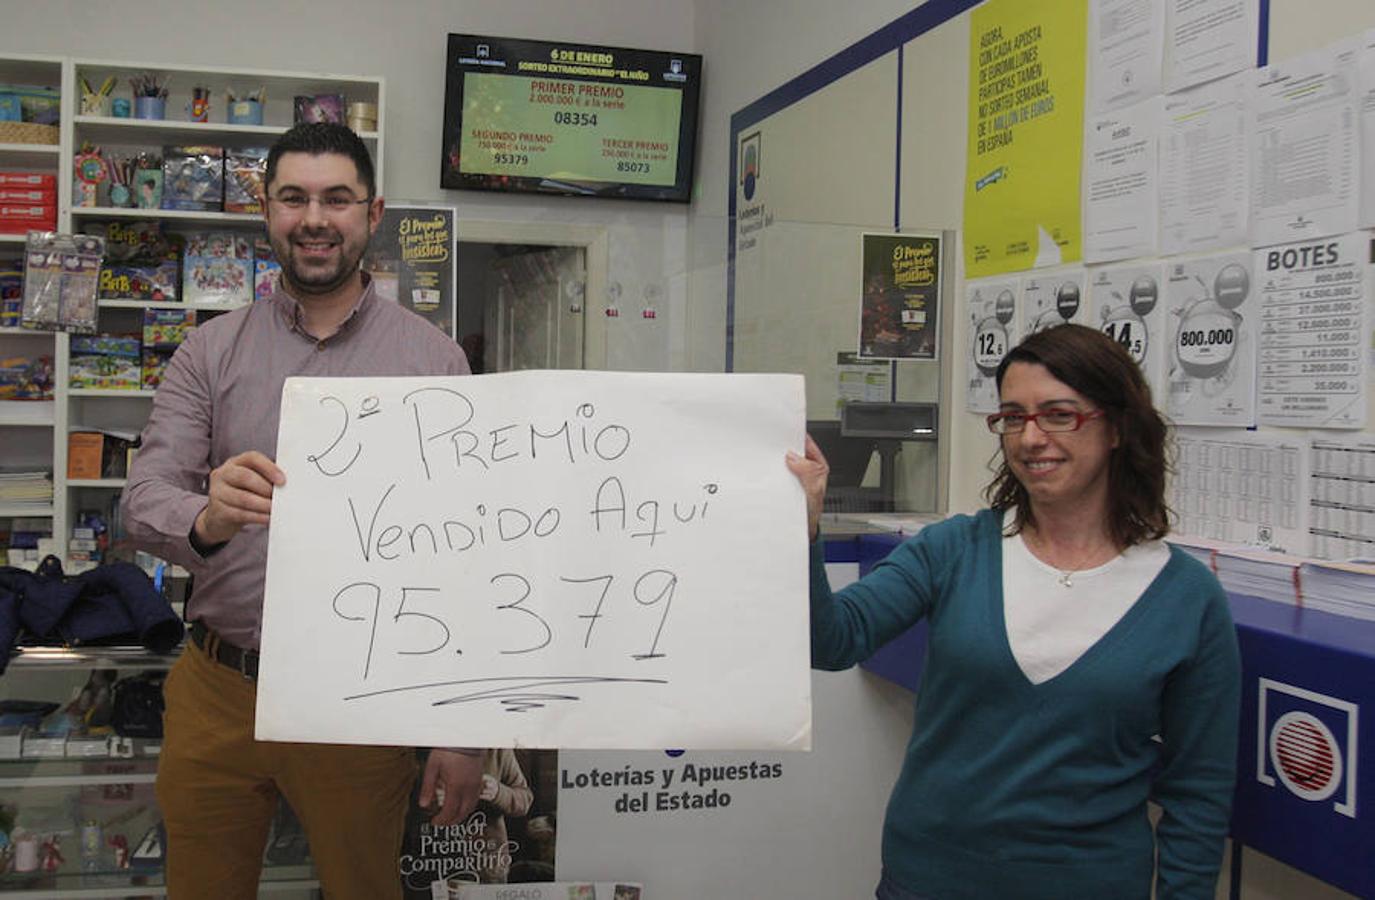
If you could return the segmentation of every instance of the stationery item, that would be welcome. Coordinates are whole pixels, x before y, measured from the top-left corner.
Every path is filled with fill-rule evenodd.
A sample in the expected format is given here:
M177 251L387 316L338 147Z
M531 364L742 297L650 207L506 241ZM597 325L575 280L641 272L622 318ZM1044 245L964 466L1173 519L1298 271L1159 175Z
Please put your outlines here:
M228 124L245 125L263 125L263 109L260 102L253 100L242 100L231 102L228 109Z
M135 206L144 209L161 209L163 173L161 169L161 158L151 159L149 168L141 166L135 170L133 181L133 197Z
M165 118L166 104L165 98L145 96L134 97L134 106L135 118L150 120L160 120Z
M134 205L132 190L133 175L136 168L136 157L127 153L119 153L111 152L106 160L106 166L109 177L109 189L108 193L109 205L113 207L130 207Z
M113 116L117 118L127 118L131 117L132 111L132 102L127 98L119 97L112 99L111 107Z
M109 179L109 172L101 148L86 142L74 158L73 205L85 208L98 206L102 197L102 187Z
M205 123L209 121L210 99L210 89L199 87L193 87L191 99L186 108L189 121Z
M263 111L266 100L266 87L259 87L256 91L240 94L231 88L227 92L227 120L228 124L245 125L263 125Z
M135 117L143 119L165 119L169 80L158 74L149 72L131 76L129 80L134 99Z
M95 89L84 76L80 79L82 92L81 101L81 114L91 116L109 116L111 108L111 93L115 85L115 77L111 74Z

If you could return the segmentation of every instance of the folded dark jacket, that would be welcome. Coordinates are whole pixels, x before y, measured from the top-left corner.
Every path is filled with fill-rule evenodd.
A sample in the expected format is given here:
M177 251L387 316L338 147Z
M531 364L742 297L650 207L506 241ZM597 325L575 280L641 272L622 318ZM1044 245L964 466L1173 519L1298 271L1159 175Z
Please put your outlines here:
M12 567L0 567L0 674L6 669L10 649L22 638L27 643L75 646L90 644L139 644L158 653L170 653L182 640L185 629L179 617L141 569L126 562L107 563L72 577L63 576L54 558L48 558L37 574Z

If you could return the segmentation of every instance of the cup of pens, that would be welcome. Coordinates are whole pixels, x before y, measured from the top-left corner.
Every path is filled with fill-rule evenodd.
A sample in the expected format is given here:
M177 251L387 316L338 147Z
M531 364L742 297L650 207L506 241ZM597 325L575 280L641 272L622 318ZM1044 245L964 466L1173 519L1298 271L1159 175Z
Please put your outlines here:
M189 121L205 123L209 121L210 92L207 88L195 87L192 91L191 99L187 106L186 110Z
M265 98L265 89L261 89L244 94L238 94L232 89L227 92L227 123L234 125L263 125L263 105Z
M134 99L134 117L141 119L165 119L168 89L166 80L153 72L133 76L129 79Z

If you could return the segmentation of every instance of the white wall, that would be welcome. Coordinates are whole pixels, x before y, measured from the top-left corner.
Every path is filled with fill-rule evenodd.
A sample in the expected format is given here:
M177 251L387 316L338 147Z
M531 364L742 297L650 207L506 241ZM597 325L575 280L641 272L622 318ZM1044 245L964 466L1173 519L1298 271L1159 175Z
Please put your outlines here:
M884 2L833 4L772 0L743 4L698 0L698 43L707 59L706 113L701 134L698 200L689 226L692 269L686 357L688 369L718 371L725 365L727 206L730 157L729 122L731 114L920 5ZM967 12L907 45L905 59L902 213L904 228L959 227L962 223L962 183L964 162L966 55L969 22ZM1280 60L1375 26L1375 4L1367 0L1322 0L1319 16L1307 0L1271 0L1270 60ZM949 496L951 509L968 510L982 505L982 490L990 476L987 464L996 446L978 416L957 412L949 432L953 449ZM946 378L959 385L966 375L962 354L948 352ZM853 341L851 334L816 336L819 342ZM965 346L964 325L957 322L953 347ZM954 297L964 292L961 278ZM887 169L873 177L887 179Z
M337 0L325 4L283 0L141 0L112 7L89 0L0 0L0 52L38 53L120 61L379 76L386 78L385 193L392 199L443 201L458 205L460 239L465 219L571 222L605 227L610 233L610 279L622 284L622 317L607 321L608 369L677 369L669 353L683 354L683 342L668 339L675 318L666 290L655 320L639 316L645 285L683 280L687 206L569 198L540 198L441 190L438 186L447 33L473 33L696 52L694 5L672 0L415 0ZM603 303L589 297L588 315L602 315ZM676 311L683 314L680 289Z
M685 324L686 368L697 371L720 371L724 368L727 223L731 114L920 4L906 0L867 0L857 3L839 3L828 0L696 0L696 43L705 60L703 115L700 130L696 200L690 225L689 317Z

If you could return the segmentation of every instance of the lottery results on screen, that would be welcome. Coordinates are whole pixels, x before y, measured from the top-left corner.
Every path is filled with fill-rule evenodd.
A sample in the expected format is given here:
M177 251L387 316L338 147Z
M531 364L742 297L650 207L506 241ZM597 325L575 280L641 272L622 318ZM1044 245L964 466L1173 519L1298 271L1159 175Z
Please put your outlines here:
M687 202L692 179L701 60L699 55L457 34L449 36L441 184L445 188L535 192Z

